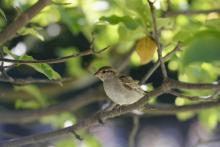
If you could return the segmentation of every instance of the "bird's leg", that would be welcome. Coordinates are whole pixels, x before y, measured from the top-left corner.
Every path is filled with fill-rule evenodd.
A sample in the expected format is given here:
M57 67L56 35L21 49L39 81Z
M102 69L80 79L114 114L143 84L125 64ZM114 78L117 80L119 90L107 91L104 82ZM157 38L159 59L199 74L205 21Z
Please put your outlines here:
M115 104L112 110L114 110L119 109L121 105L117 104Z
M113 110L116 105L117 104L115 104L110 101L107 102L107 103L103 105L101 109L103 109L97 113L99 113L107 111ZM101 119L99 116L98 121L100 124L104 124L104 120L103 122L102 117Z

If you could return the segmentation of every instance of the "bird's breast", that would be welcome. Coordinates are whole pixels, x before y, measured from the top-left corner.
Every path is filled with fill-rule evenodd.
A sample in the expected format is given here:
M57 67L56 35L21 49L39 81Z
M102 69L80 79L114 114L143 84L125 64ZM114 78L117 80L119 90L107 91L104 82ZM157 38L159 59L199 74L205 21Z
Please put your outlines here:
M139 93L135 91L130 91L132 90L127 89L123 86L121 82L116 79L111 79L113 80L105 81L103 82L104 88L105 91L108 97L115 103L121 105L127 105L135 102L140 99L143 95L142 95Z

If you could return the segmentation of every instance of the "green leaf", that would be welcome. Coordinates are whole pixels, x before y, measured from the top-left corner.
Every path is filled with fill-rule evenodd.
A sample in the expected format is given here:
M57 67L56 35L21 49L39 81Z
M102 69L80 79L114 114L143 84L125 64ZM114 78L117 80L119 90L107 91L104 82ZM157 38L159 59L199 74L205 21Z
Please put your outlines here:
M37 71L45 75L48 79L53 80L62 78L61 77L61 76L47 64L43 63L35 64L30 64L32 63L28 64L26 64L33 68ZM32 57L27 55L22 55L24 56L20 56L19 59L22 60L36 60Z
M211 20L207 20L205 24L207 27L214 29L220 29L220 19L209 19Z
M219 42L220 36L220 31L214 30L204 30L206 31L201 31L197 33L189 40L188 45L184 51L182 58L182 63L183 67L185 67L190 64L194 63L203 62L209 62L220 61L220 40Z
M118 30L119 37L121 44L123 44L122 46L123 50L131 48L132 44L133 46L134 41L140 38L145 36L146 35L144 29L141 27L139 27L136 29L135 30L127 29L127 27L123 25L119 25Z
M55 127L58 128L62 128L64 127L66 122L68 121L70 123L75 124L76 122L76 118L73 114L66 112L58 115L57 114L55 115L48 116L41 118L41 122L47 124L51 124Z
M136 13L141 19L143 26L147 27L147 24L150 23L149 20L150 16L149 15L149 7L147 3L145 2L147 1L141 0L125 0L126 5L128 9Z
M18 33L21 35L25 36L26 35L32 35L37 38L41 40L42 41L44 41L44 37L33 27L31 28L22 28L21 31L20 29Z
M199 116L199 120L201 121L203 125L207 127L209 129L213 129L217 126L218 122L218 111L215 109L207 109L209 110L204 110L200 112L198 116Z
M7 19L5 14L3 10L0 8L0 29L2 29L7 23Z
M156 21L157 21L157 25L158 29L162 28L163 27L169 27L173 26L174 22L171 18L157 18Z
M187 79L186 81L184 80L186 82L189 81L187 82L198 83L196 82L205 83L209 83L213 82L217 80L218 74L216 68L218 67L214 68L214 67L216 67L211 64L206 63L198 64L194 63L196 64L192 64L186 67L184 67L180 70L183 70L181 71L179 76L183 76L184 75Z
M182 25L180 22L178 23L180 23L178 28L178 30L173 38L175 42L176 41L181 41L183 44L189 42L194 35L200 31L202 26L204 26L204 24L200 22L196 21L190 21L189 23L189 19L185 16L179 16L181 17L177 17L182 19L183 23Z
M136 20L138 19L134 19L129 16L120 16L112 15L108 17L106 17L104 16L100 18L100 21L105 21L109 22L109 23L114 25L116 24L123 23L127 28L132 30L136 29L139 25L138 21Z

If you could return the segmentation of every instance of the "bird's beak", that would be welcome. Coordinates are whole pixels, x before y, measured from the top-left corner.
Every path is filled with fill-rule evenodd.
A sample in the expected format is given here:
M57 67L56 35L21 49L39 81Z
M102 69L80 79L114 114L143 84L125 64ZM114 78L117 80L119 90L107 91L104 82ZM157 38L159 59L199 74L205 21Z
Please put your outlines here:
M98 77L98 71L94 73L94 76Z

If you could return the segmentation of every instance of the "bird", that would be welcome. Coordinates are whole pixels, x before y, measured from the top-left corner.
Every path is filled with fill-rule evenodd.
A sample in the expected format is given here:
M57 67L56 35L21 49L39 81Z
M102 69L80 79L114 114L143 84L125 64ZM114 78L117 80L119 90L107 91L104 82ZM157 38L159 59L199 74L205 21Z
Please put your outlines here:
M103 82L103 84L104 90L106 94L115 104L120 105L128 105L132 104L136 102L143 97L146 93L143 89L142 90L139 84L139 81L135 80L131 77L126 75L121 74L115 69L109 66L105 66L100 68L93 74Z

